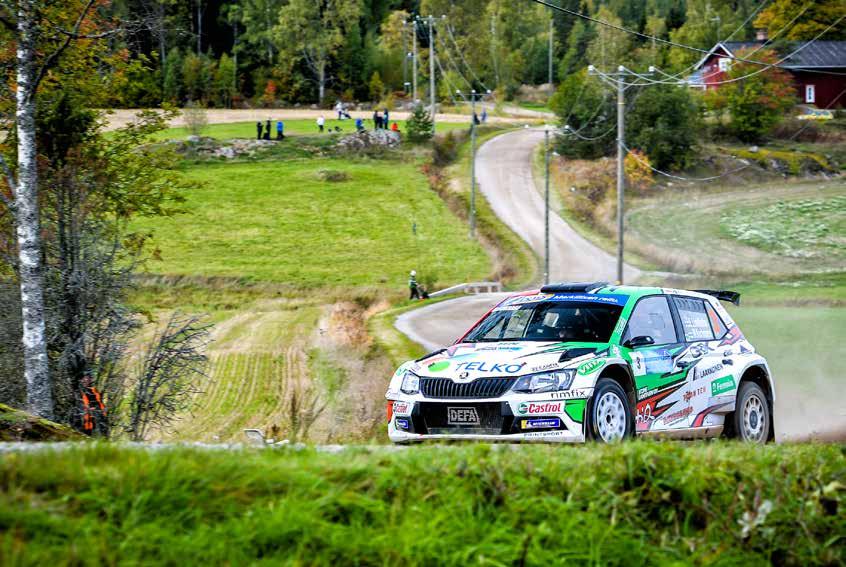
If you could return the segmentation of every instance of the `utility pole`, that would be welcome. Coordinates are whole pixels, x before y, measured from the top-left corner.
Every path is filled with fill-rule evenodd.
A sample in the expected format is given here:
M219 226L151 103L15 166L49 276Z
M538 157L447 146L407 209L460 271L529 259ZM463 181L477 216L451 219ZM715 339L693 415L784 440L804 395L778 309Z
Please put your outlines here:
M417 82L417 16L412 22L413 26L412 28L413 32L412 45L412 56L413 78L413 100L415 105L418 99Z
M470 93L471 107L471 189L469 219L470 231L470 237L475 239L476 221L476 208L475 204L476 198L476 185L475 168L476 146L476 125L477 117L475 109L477 98L491 95L491 91L487 89L486 93L478 93L472 89ZM456 89L456 93L462 98L462 92Z
M544 268L544 284L549 284L550 262L550 226L549 217L550 195L550 160L549 135L551 127L547 124L544 129L545 137L545 211L544 215L545 227L544 239L545 243Z
M407 96L408 92L408 76L407 71L409 55L409 52L407 48L407 21L403 21L402 41L403 65L403 84L404 92Z
M435 81L435 41L433 33L433 26L434 18L431 14L428 18L429 22L429 64L430 86L431 114L434 132L436 117L436 104Z
M621 286L624 282L623 266L624 244L624 185L625 177L624 173L625 143L625 109L624 78L624 66L619 66L618 70L621 76L617 82L617 230L618 234L617 243L617 281Z
M624 161L626 153L625 142L625 90L627 86L625 77L635 74L626 69L623 65L619 65L616 73L602 73L597 71L594 65L588 65L588 71L589 75L597 75L607 84L617 89L617 205L617 283L621 286L624 282L624 196L625 182ZM641 77L651 75L654 71L654 67L650 65L648 73L637 75Z

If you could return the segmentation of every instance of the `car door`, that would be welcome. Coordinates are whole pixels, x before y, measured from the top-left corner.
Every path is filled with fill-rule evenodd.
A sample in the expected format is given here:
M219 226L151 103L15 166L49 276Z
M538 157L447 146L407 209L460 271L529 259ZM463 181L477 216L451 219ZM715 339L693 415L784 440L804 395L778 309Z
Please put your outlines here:
M632 311L621 339L622 352L629 362L635 382L636 396L636 429L639 433L687 426L688 411L679 391L685 384L686 369L676 364L676 357L685 347L679 336L678 322L674 316L667 295L654 295L640 298ZM650 342L643 337L649 337Z
M719 344L728 331L726 326L710 303L702 298L680 295L673 297L673 302L681 326L686 348L679 356L677 362L688 368L687 383L684 394L692 409L689 419L689 427L705 427L718 424L711 415L715 412L722 412L732 409L727 407L733 404L736 380L731 349L720 348Z

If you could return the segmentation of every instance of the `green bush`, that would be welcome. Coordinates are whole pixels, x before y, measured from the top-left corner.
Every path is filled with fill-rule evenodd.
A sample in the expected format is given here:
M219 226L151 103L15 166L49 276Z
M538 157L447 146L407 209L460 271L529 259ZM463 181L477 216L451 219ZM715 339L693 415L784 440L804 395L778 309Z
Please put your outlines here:
M421 103L414 106L411 114L406 123L408 141L418 143L428 141L434 136L434 123L430 114Z
M550 101L550 108L557 114L561 128L568 126L579 134L575 135L565 132L558 136L556 142L556 151L565 157L583 159L594 159L613 153L615 146L615 136L608 130L614 128L616 113L612 99L596 78L588 76L587 71L583 70L578 73L570 75L560 86Z
M682 169L688 165L692 159L699 129L700 111L687 86L680 86L661 85L649 87L639 94L632 110L627 117L627 144L629 148L642 150L646 153L653 165L659 169Z

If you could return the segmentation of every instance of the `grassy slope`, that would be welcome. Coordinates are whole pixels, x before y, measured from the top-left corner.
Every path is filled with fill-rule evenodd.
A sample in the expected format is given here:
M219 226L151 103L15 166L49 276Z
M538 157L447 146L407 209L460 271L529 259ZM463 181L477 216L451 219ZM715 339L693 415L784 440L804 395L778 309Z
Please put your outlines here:
M421 273L436 274L437 282L446 284L486 277L489 271L486 257L480 246L467 238L461 222L447 212L413 163L366 161L358 162L335 158L297 161L217 164L189 167L186 172L190 178L206 182L206 186L189 195L185 208L190 215L137 221L135 228L156 233L156 243L163 251L163 261L150 263L150 270L160 274L214 276L281 283L308 288L330 285L404 287L408 269L416 268ZM316 173L323 168L347 173L348 181L330 183L321 180ZM412 234L412 222L417 224L417 235Z
M269 428L277 424L285 433L291 423L293 398L301 402L312 380L325 381L350 380L349 388L322 413L315 438L358 439L367 434L368 428L344 428L343 423L355 416L370 421L383 412L381 396L392 369L373 364L347 372L336 366L355 360L361 353L336 348L324 339L330 324L320 321L335 302L352 302L365 305L381 298L398 299L405 293L408 270L414 268L437 286L489 277L490 261L481 246L467 238L465 227L432 192L414 159L361 160L326 157L296 160L198 164L186 167L185 175L207 183L187 196L186 215L138 221L134 228L153 232L163 259L147 263L150 274L134 300L157 314L176 309L207 313L217 326L209 353L212 365L193 413L180 421L172 438L211 440L241 439L243 427ZM348 181L326 182L318 176L320 169L347 173ZM338 325L346 329L357 321L341 321ZM358 403L359 413L350 410Z
M202 135L222 140L236 138L256 138L256 124L252 122L238 122L236 123L211 124L204 129ZM317 134L318 130L315 120L309 119L292 119L284 120L285 136L291 135L296 136ZM189 133L185 127L176 127L164 130L156 134L156 139L177 139L186 137ZM327 113L326 129L340 127L343 133L351 133L355 131L354 121L350 120L341 121L330 119ZM468 128L466 124L450 122L436 122L436 132L445 132L451 130ZM397 123L400 130L404 132L406 128L404 120L391 120ZM276 121L272 120L271 138L276 138ZM368 129L372 128L372 120L366 120L365 125ZM273 111L269 111L271 116Z
M639 442L607 447L504 446L420 447L398 452L349 450L339 454L317 454L311 451L217 451L181 449L145 450L99 446L55 453L16 454L0 460L0 563L11 565L113 564L118 563L192 564L395 565L547 565L552 564L635 565L652 564L813 565L838 563L844 559L843 516L846 465L842 447L813 445L756 447L715 443L680 444Z

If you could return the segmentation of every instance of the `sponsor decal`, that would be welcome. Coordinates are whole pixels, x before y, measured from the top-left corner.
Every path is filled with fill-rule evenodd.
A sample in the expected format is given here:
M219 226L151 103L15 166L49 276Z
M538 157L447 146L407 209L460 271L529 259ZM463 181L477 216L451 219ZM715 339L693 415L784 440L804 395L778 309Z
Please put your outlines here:
M638 404L635 418L636 422L636 426L638 430L649 429L651 426L651 422L657 419L652 414L654 407L654 402L648 402L643 404Z
M479 425L480 421L475 407L447 407L448 419L448 424L453 425Z
M441 362L436 362L428 365L427 367L428 371L433 372L439 372L448 369L451 364L447 361L439 361Z
M732 374L724 377L716 379L711 382L711 395L714 396L734 389L736 385Z
M407 402L394 402L393 406L393 410L394 414L401 416L405 416L411 414L411 405Z
M521 296L511 299L507 305L511 305L515 306L529 303L533 303L547 300L552 297L552 294L535 294L537 295Z
M567 431L557 430L551 431L535 431L523 433L523 436L527 438L538 438L559 437L567 435L568 433Z
M557 413L562 413L562 404L559 402L543 402L539 403L529 402L521 402L517 408L517 413L521 415L531 415Z
M680 410L666 415L663 420L665 425L672 425L688 417L692 413L693 409L690 405Z
M578 367L577 374L584 376L592 373L598 370L604 366L606 361L603 359L594 359L584 363Z
M611 345L609 348L609 352L610 356L616 357L620 357L621 356L621 352L619 346L615 345Z
M548 300L552 301L569 302L567 301L581 302L600 303L623 306L628 301L628 296L617 294L593 294L571 293L564 293L560 294L556 294Z
M722 370L724 366L720 363L715 365L704 369L697 372L697 379L705 378Z
M613 332L613 333L617 335L621 335L622 334L626 324L628 320L629 319L625 317L621 317L618 321L618 322Z
M574 390L568 390L556 392L549 393L550 398L555 399L566 399L585 398L586 394L585 390L578 389Z
M499 363L495 364L479 361L472 362L462 362L456 365L456 370L481 372L484 373L492 373L515 374L521 371L527 362L517 363Z
M561 426L561 420L558 418L548 418L546 419L535 419L521 420L521 429L539 429L556 428Z
M396 426L398 429L407 430L409 429L409 420L405 419L397 418L395 421Z
M507 311L516 311L520 309L519 305L507 305L503 306L497 307L492 311L494 312Z
M683 395L683 398L686 403L690 401L693 398L702 394L706 392L705 386L701 386L691 390L686 391Z
M529 372L540 372L546 370L557 368L560 364L557 362L552 362L540 366L536 366L529 369Z

